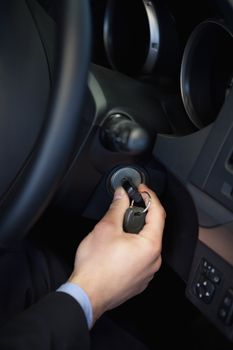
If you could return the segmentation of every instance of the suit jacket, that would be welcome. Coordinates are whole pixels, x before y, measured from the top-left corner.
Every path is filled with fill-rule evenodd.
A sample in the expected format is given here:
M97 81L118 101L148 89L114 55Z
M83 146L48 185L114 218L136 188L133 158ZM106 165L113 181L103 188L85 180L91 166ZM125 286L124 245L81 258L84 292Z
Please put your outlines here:
M55 292L50 294L15 318L0 329L0 350L6 350L16 349L19 350L72 350L89 350L89 332L86 319L83 311L77 301L67 294L60 292Z

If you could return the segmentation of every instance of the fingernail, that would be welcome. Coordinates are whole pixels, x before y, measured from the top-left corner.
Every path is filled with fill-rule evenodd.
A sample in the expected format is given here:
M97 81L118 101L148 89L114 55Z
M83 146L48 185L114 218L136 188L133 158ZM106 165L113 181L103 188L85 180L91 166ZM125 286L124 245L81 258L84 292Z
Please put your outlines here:
M120 188L117 188L114 194L114 198L113 199L114 201L117 200L121 199L125 196L125 192L123 188L122 187L118 187Z

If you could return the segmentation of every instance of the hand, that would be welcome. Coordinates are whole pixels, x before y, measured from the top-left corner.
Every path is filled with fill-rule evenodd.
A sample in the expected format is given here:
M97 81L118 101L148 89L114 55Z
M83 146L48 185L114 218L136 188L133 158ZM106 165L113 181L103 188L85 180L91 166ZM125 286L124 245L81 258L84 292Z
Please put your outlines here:
M146 287L160 267L161 263L161 257L162 237L166 215L164 210L156 195L143 184L139 188L140 191L146 191L150 193L151 197L151 204L148 211L144 228L138 234L124 233L122 226L124 214L129 205L129 200L127 195L123 188L118 188L115 193L113 201L108 211L103 218L95 227L91 233L83 240L77 250L76 254L74 270L69 280L71 283L76 283L85 290L89 297L92 305L94 322L106 311L114 308L130 298L142 292Z

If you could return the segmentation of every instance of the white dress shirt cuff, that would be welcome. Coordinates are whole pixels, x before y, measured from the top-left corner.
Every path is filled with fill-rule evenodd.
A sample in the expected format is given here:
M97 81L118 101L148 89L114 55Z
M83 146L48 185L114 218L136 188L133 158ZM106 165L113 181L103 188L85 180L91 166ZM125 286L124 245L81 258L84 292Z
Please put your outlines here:
M66 282L66 283L60 286L57 290L57 292L63 292L68 294L71 296L79 303L83 310L86 318L89 330L90 330L93 324L93 312L91 303L89 298L86 292L80 287L76 284L68 282Z

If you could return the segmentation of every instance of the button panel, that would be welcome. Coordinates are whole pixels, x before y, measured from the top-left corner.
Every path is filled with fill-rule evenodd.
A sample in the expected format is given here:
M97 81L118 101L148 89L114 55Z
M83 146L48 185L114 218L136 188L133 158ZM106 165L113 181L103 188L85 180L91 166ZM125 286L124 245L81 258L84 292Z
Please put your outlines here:
M211 264L205 259L202 259L197 272L197 278L195 279L194 288L194 292L197 297L197 298L201 300L207 304L211 303L212 300L215 294L216 289L219 284L220 284L221 280L221 275L219 271Z
M189 299L205 317L231 341L233 341L233 283L232 285L233 277L233 266L229 264L213 251L209 249L206 245L199 241L195 253L186 290L186 295Z

